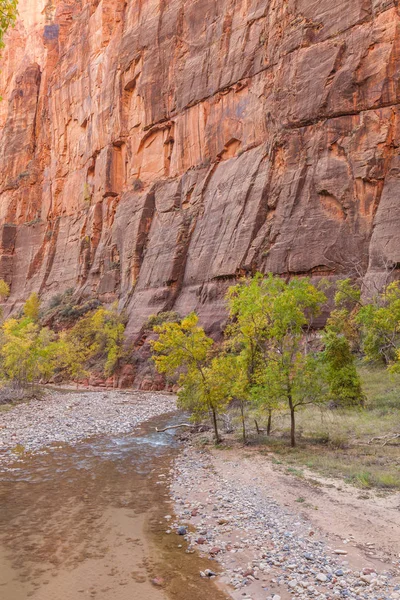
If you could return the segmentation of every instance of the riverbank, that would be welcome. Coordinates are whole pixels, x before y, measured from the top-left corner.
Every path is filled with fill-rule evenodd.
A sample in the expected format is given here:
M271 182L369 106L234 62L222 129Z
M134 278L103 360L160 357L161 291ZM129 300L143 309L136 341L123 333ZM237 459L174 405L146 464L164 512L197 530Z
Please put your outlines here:
M186 526L188 531L186 537L191 548L214 559L219 585L235 599L269 600L346 598L354 600L400 599L400 497L398 493L384 496L373 493L365 495L355 488L337 480L322 479L311 472L301 479L273 461L273 456L262 456L251 449L237 448L223 450L197 447L195 439L175 460L171 488L177 519L173 527Z
M176 396L169 394L145 392L111 391L77 391L60 389L56 390L48 389L43 391L43 399L18 404L10 409L0 412L0 466L4 467L14 461L39 452L47 452L46 448L55 444L74 444L91 436L124 434L129 433L140 424L159 415L170 413L176 410Z
M361 491L338 480L324 478L306 469L300 474L277 459L272 452L261 454L256 448L204 446L205 436L190 436L183 447L178 445L173 431L157 434L154 429L181 420L171 414L176 408L176 398L169 394L113 391L76 391L59 389L46 392L44 399L20 404L0 414L0 462L4 475L1 494L4 517L0 560L7 587L15 580L18 589L9 587L11 600L33 599L48 600L59 585L79 597L84 593L98 600L131 598L134 593L150 598L184 597L189 586L192 600L231 598L235 600L336 600L400 600L400 495Z

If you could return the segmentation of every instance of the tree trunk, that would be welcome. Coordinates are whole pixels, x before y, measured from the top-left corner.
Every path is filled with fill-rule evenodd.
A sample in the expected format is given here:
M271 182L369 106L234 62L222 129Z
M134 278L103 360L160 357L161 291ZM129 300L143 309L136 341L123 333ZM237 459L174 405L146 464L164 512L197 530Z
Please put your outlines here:
M242 401L241 403L241 411L242 429L243 442L246 446L247 443L246 428L244 410L244 405Z
M256 419L254 421L255 423L257 434L260 435L261 431L260 431L258 423Z
M291 411L291 446L292 448L296 447L295 427L295 410L292 404L290 411Z
M271 408L268 412L267 432L267 434L269 437L271 433L272 421L272 412Z
M213 407L211 408L212 414L212 419L214 431L215 441L216 444L219 444L221 441L218 430L217 419L216 413L214 408Z
M292 448L296 447L295 426L295 406L293 405L293 401L292 396L290 391L289 390L288 397L290 410L291 422L291 446Z

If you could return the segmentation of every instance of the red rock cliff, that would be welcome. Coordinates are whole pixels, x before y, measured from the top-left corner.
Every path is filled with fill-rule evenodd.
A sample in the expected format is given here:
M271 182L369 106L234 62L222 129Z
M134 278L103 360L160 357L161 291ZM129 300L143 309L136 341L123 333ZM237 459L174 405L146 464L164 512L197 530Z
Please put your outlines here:
M279 273L338 276L347 273L357 264L367 278L379 283L385 264L400 264L400 11L395 0L20 0L20 22L9 35L1 66L0 141L0 276L11 283L10 307L18 305L34 289L47 299L70 286L109 302L118 298L130 315L130 335L137 336L147 315L172 308L183 314L195 308L209 327L217 328L224 317L223 294L239 274L257 269Z

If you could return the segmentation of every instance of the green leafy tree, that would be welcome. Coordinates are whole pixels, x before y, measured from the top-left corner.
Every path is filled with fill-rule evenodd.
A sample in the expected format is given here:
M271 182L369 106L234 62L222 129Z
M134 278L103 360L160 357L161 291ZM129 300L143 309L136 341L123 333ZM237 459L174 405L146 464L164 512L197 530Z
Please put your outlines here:
M23 312L25 316L33 321L38 321L40 312L40 301L37 293L33 292L25 303L23 308Z
M237 388L234 396L239 399L242 417L243 438L245 437L244 408L250 403L268 414L268 435L271 429L272 412L277 407L268 390L260 384L261 374L266 365L267 357L265 350L265 343L267 332L267 324L265 318L265 313L267 298L267 292L263 275L259 273L252 278L244 280L239 284L230 288L227 297L230 314L230 322L226 330L227 345L231 352L238 354L239 391ZM268 293L272 294L278 291L279 281L269 277L268 284ZM257 431L259 430L257 420L256 422Z
M388 285L381 293L376 295L369 304L362 305L358 311L355 319L360 329L362 344L362 349L365 355L366 360L383 364L388 367L394 372L400 372L400 282L396 281Z
M323 354L323 360L326 367L326 376L329 387L329 397L334 404L342 407L349 406L363 406L365 399L363 392L360 378L357 372L354 355L351 350L351 346L349 340L344 333L336 330L335 327L329 327L329 321L323 335L323 340L325 348Z
M314 317L318 315L327 297L307 279L294 279L288 283L282 279L271 274L265 277L259 273L253 279L243 281L229 291L228 297L233 324L230 329L232 337L245 354L249 369L250 385L253 389L253 396L258 392L260 400L265 399L269 411L274 406L283 404L289 409L291 420L291 446L296 446L295 414L297 410L308 404L326 401L323 392L322 366L308 353L305 335L310 328Z
M4 36L9 27L13 27L15 24L18 12L17 10L18 0L0 0L0 49L4 47Z
M206 335L203 328L198 325L198 317L194 312L178 322L168 322L154 328L154 330L158 335L158 339L152 342L152 347L155 354L154 359L157 370L168 375L174 375L179 374L180 389L178 393L178 401L180 406L185 409L189 409L195 416L209 414L212 422L216 444L221 440L218 428L217 416L220 411L225 408L229 400L228 392L229 382L226 377L226 366L219 357L212 358L213 340Z

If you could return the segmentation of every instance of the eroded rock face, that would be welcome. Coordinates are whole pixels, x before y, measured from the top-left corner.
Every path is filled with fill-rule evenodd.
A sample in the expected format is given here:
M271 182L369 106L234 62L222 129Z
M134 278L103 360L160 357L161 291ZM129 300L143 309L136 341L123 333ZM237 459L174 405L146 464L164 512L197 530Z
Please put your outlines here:
M9 35L1 66L0 141L0 273L11 285L10 308L18 305L35 289L46 299L70 287L110 302L117 299L128 312L131 338L142 344L142 325L151 313L173 309L182 314L196 308L208 329L217 332L225 318L224 293L240 274L258 270L336 278L360 269L369 283L380 283L386 266L400 263L400 11L395 0L159 0L20 0L21 20Z

